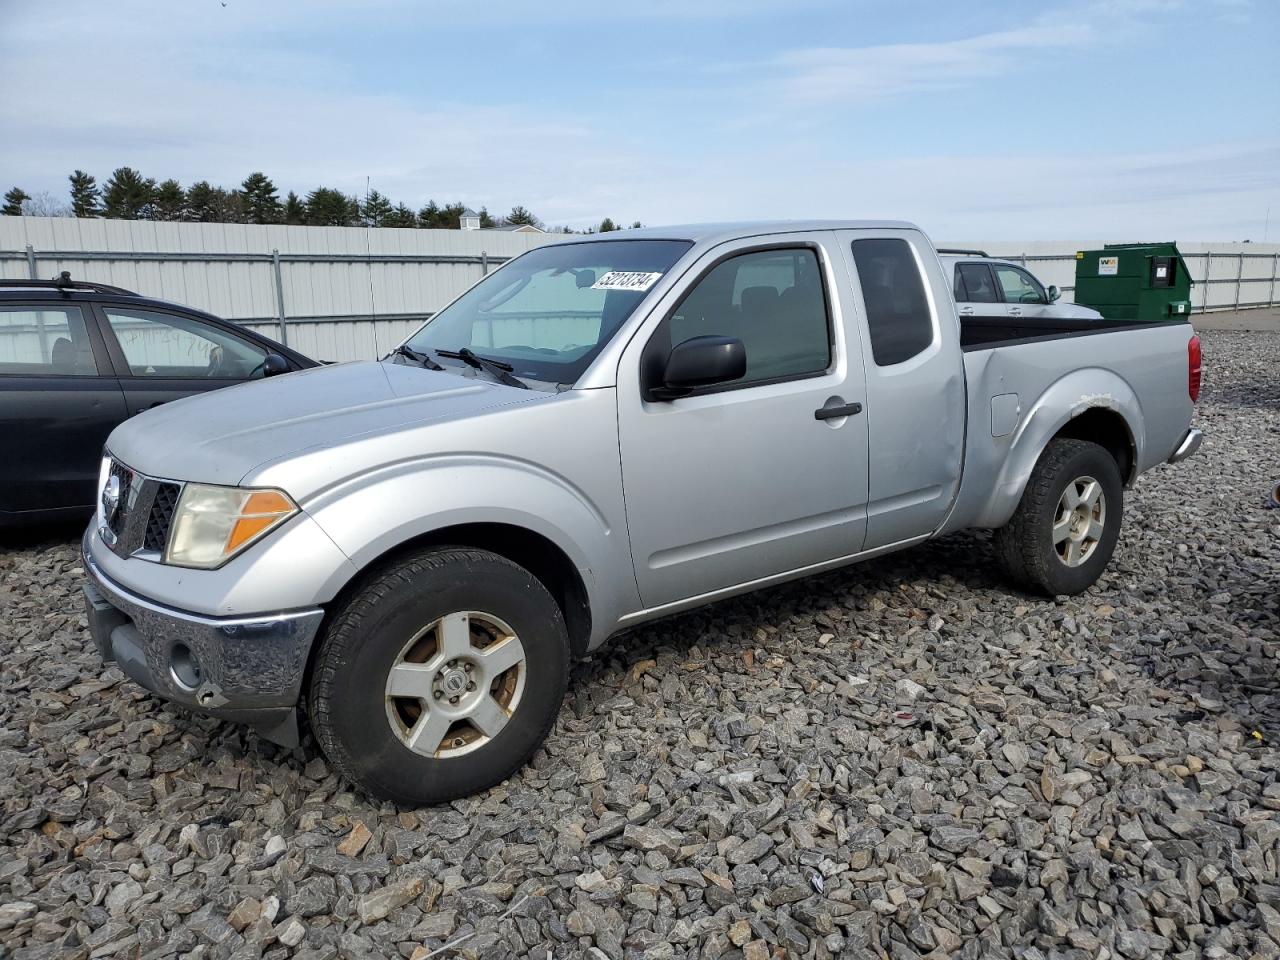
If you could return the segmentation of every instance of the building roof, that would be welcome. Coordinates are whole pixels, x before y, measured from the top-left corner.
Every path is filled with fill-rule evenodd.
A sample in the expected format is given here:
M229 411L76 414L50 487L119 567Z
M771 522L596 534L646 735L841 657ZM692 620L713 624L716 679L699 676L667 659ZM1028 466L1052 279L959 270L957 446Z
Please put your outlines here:
M467 207L460 213L460 218L479 218L481 215L469 207Z

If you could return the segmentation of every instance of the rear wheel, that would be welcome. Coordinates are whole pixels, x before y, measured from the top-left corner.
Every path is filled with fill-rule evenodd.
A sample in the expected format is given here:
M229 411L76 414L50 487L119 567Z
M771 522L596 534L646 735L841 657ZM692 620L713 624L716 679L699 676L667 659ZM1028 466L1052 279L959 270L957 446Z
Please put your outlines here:
M437 803L483 790L509 777L533 755L555 721L568 681L568 640L560 609L543 585L529 572L494 553L462 548L439 548L406 557L371 577L336 613L317 654L309 695L309 714L321 749L342 774L377 796L404 804Z
M1094 443L1072 439L1052 440L1039 459L1011 521L994 533L994 544L1004 570L1023 587L1052 595L1079 594L1094 583L1105 568L1118 541L1123 511L1123 486L1116 461L1106 449Z

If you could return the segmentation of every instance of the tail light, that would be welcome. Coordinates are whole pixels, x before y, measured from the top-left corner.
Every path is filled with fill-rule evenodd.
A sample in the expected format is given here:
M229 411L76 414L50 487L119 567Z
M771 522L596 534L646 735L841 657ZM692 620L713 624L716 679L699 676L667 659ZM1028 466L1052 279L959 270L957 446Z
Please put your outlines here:
M1198 402L1201 390L1202 372L1202 357L1201 342L1198 335L1193 335L1189 341L1187 350L1188 354L1188 391L1190 398L1193 402Z

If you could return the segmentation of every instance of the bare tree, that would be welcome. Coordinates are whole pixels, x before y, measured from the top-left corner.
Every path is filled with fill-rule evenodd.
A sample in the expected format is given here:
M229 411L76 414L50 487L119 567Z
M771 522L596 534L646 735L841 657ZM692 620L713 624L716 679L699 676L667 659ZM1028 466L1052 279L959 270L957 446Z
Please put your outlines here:
M58 199L47 191L41 191L23 201L21 206L23 215L28 216L53 217L69 217L73 215L70 204Z

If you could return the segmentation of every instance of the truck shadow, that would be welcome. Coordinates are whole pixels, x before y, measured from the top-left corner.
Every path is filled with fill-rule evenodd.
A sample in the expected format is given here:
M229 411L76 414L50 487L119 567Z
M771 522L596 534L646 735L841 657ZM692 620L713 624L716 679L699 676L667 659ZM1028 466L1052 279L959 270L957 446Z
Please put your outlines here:
M816 638L823 630L811 625L834 608L847 620L876 617L887 605L872 599L911 585L913 603L923 589L935 601L952 594L1018 594L999 571L987 531L965 531L865 562L734 597L648 623L611 637L590 659L577 665L570 691L592 683L614 666L622 668L653 657L661 647L685 650L696 645L724 646L740 643L744 651L755 644L752 635L755 627L790 625L798 630L810 629ZM1050 600L1040 597L1028 601L1052 604Z

